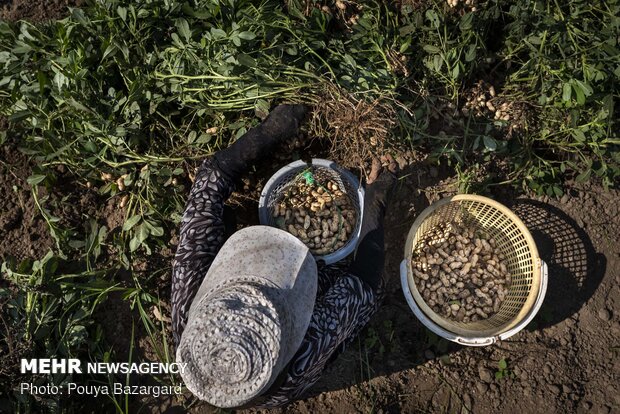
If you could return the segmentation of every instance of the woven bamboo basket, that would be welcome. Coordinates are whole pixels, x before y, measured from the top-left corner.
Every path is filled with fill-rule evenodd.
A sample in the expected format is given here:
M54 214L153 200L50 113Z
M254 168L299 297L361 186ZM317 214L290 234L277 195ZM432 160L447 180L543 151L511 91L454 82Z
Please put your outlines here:
M405 258L401 264L401 281L403 290L409 305L419 319L430 329L444 338L467 345L476 346L488 345L513 335L523 328L534 318L543 301L547 284L547 268L545 263L540 259L536 245L529 231L520 219L505 206L489 198L473 195L458 195L437 201L422 212L412 225L405 245ZM512 276L512 283L499 311L487 319L466 323L449 320L434 312L425 302L418 290L415 282L411 263L412 255L418 243L428 231L443 223L454 221L483 230L496 240L497 248L506 258L505 262Z

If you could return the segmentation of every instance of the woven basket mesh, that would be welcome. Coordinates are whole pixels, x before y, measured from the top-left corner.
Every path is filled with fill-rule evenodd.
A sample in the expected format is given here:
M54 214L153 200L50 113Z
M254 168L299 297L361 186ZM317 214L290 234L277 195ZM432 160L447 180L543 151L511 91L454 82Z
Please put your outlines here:
M305 165L292 169L288 172L279 176L274 176L275 180L269 188L265 188L266 196L266 206L269 213L265 218L266 222L260 222L265 225L276 226L275 220L273 216L275 206L281 199L286 190L300 181L307 181L303 174L310 172L314 180L319 184L325 187L329 181L336 183L349 198L356 213L356 222L348 241L339 249L325 256L337 257L329 262L337 261L344 257L339 257L339 252L345 251L356 245L358 240L361 227L361 210L362 206L358 191L358 183L349 178L336 164L332 163L330 167L315 165Z
M440 225L451 222L461 223L467 227L482 230L496 240L496 249L505 256L505 263L512 277L511 285L499 311L488 319L465 323L447 319L434 312L424 301L417 289L415 283L409 287L417 303L430 318L445 329L455 333L474 336L479 334L494 335L505 331L518 323L529 311L534 304L540 283L540 271L536 264L538 259L537 249L525 225L512 213L502 205L492 200L477 196L456 196L450 202L428 208L433 210L422 222L414 233L411 251L415 251L418 243L430 231ZM411 267L411 252L407 259Z

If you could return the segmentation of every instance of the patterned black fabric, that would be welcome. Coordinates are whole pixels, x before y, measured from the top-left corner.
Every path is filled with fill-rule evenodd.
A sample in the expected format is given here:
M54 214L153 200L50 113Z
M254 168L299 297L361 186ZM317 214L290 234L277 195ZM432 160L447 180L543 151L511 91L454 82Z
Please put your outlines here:
M301 397L304 392L318 381L327 364L332 361L333 354L342 351L342 345L353 339L368 322L377 309L378 305L376 292L357 277L343 273L327 291L322 298L317 299L308 329L299 349L289 364L286 378L279 388L263 398L257 407L262 408L273 408L281 406Z
M209 159L204 161L197 173L195 181L192 187L183 217L180 229L180 237L173 267L171 295L173 335L175 347L179 342L187 321L187 314L194 297L211 264L224 242L225 235L224 216L224 203L234 189L232 180L220 172L219 168L215 168L213 160Z
M299 397L318 380L325 367L367 323L378 307L380 292L373 289L366 283L346 270L348 265L342 263L329 266L319 266L317 298L309 326L300 348L290 362L279 386L258 398L256 407L271 408L284 405ZM206 160L201 166L191 191L182 222L180 240L173 267L172 288L172 317L174 341L177 346L187 320L187 312L196 293L213 260L224 242L225 231L223 218L224 202L233 190L233 182L227 175L222 174L214 160Z

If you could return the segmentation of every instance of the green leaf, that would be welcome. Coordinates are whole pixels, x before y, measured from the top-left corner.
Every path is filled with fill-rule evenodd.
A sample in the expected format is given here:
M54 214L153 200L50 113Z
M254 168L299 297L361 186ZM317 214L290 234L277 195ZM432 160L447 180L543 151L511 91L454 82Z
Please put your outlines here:
M238 34L239 38L243 39L244 40L251 40L255 38L256 38L256 34L250 31L243 31Z
M439 72L441 69L443 65L443 60L440 55L439 56L438 54L433 57L433 64L436 71Z
M30 111L28 110L23 110L15 112L8 117L9 122L18 122L26 118L31 115Z
M185 38L186 42L188 42L191 38L191 31L189 27L189 25L186 19L182 18L178 19L177 19L176 23L177 31L178 29L180 35Z
M197 136L197 132L196 131L192 131L188 134L188 138L187 139L189 144L192 144L195 140Z
M469 62L473 62L476 57L476 46L477 45L473 44L467 49L465 56L466 61Z
M34 174L36 175L32 175L27 178L27 183L34 186L35 185L37 185L43 181L46 177L46 175L40 174Z
M236 140L242 136L247 132L247 129L244 127L240 128L239 128L235 133L234 139Z
M158 237L160 237L164 235L164 231L162 227L156 226L152 226L150 231L151 235Z
M353 68L355 68L357 67L357 63L356 62L352 56L348 54L345 54L343 58L345 62Z
M583 182L588 181L591 175L591 169L587 169L587 170L578 175L575 180L580 183L581 182Z
M541 43L541 39L540 37L535 35L531 35L525 40L528 42L534 45L540 45Z
M127 9L124 7L118 6L117 8L117 12L119 16L120 16L123 21L126 21L127 13Z
M572 91L572 87L570 83L567 82L563 84L562 95L562 100L565 102L569 102L571 99Z
M261 119L265 119L269 113L270 106L269 102L263 99L260 99L256 101L255 106L255 114Z
M458 79L460 72L460 65L457 63L453 69L452 72L452 78L454 79Z
M143 223L137 227L136 236L137 240L141 243L147 239L150 233L150 231L149 226Z
M171 35L170 35L174 45L180 48L181 48L185 47L184 43L181 40L178 34L176 33L171 33Z
M572 84L573 90L574 90L576 95L577 101L580 105L584 105L585 103L585 95L582 89L575 83Z
M101 58L102 61L108 57L109 56L113 56L114 54L117 50L116 44L112 43L108 45L104 51Z
M42 95L44 93L45 87L49 82L48 78L47 77L44 72L40 71L37 71L37 78L39 85L39 91Z
M107 227L105 226L103 226L99 229L97 239L98 237L98 243L101 244L105 240L107 233Z
M581 89L585 96L589 96L592 95L593 91L591 87L586 83L583 82L579 80L575 80L575 82L580 89Z
M83 248L86 244L84 241L80 240L69 240L68 245L69 243L69 246L75 249L79 249Z
M503 372L499 371L497 372L495 372L495 378L498 379L498 380L503 378Z
M248 67L256 67L257 64L255 59L250 56L250 55L242 53L240 53L237 57L238 62L242 65Z
M399 52L404 54L411 45L411 39L407 39L400 47Z
M210 142L212 139L212 134L210 134L204 133L200 135L196 141L196 144L204 144Z
M461 19L459 23L459 26L462 31L468 31L472 28L472 24L474 13L469 13L465 14Z
M423 50L429 53L433 54L437 54L441 52L441 49L433 45L432 45L427 44L423 46Z
M210 33L215 40L225 38L227 35L225 31L221 29L212 27L210 30Z
M162 236L163 236L164 232L163 228L159 226L156 226L153 222L147 221L145 221L145 224L148 228L150 234L157 237Z
M131 253L132 252L134 252L140 246L141 242L134 236L130 241L129 245Z
M434 10L430 9L428 10L427 10L425 14L428 20L429 19L431 23L431 25L435 28L439 28L441 24L441 21L438 15Z
M137 214L133 216L126 220L123 226L123 231L127 231L131 229L133 227L140 221L141 217L142 216Z
M404 37L411 34L412 33L416 30L416 26L413 24L409 24L399 28L399 32L401 37Z
M90 23L88 19L85 15L83 10L80 8L74 8L72 11L72 17L76 19L80 24L85 26L89 24ZM33 40L35 39L31 38L29 39Z
M580 142L584 142L586 141L586 137L582 130L578 130L580 129L576 129L571 131L571 135L577 140Z
M502 359L498 361L498 368L501 370L505 370L507 367L507 363L505 359Z
M490 137L485 135L484 137L483 135L483 142L486 148L490 151L495 151L497 148L497 143L494 139Z

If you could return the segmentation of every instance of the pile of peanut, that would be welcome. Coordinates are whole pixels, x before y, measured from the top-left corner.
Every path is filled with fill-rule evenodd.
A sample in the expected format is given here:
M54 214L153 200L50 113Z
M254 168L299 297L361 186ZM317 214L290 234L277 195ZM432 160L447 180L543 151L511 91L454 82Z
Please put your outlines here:
M468 10L474 13L477 9L477 0L447 0L448 7L455 8L460 5L467 11Z
M437 314L451 320L467 323L489 318L498 312L511 284L511 275L505 263L505 257L497 248L495 239L484 232L455 222L451 222L426 233L417 246L412 258L412 266L417 288L427 304Z
M356 226L357 220L357 214L352 204L351 200L339 185L331 180L324 184L317 182L310 183L299 178L285 190L280 198L275 204L272 215L277 226L299 238L310 250L314 255L324 255L332 253L345 245Z

